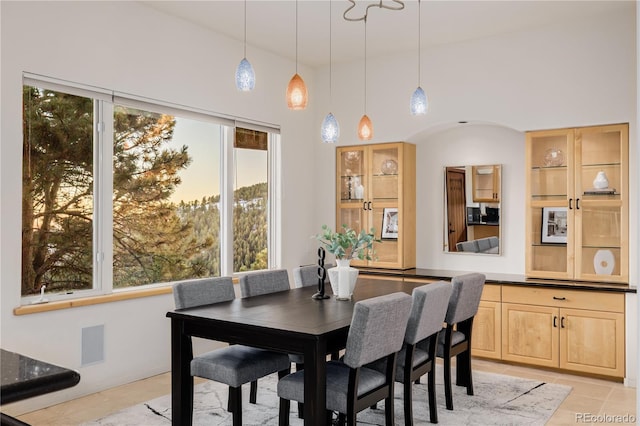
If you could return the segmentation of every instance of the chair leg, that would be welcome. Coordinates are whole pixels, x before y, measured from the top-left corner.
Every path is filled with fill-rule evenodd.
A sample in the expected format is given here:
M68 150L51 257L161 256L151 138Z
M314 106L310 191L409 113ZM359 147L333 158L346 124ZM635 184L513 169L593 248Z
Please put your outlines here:
M342 413L340 413L338 414L337 425L340 426L345 426L346 420L346 415Z
M443 360L444 362L444 382L445 390L446 408L449 410L453 410L452 390L451 375L451 358L446 352Z
M290 403L290 400L282 398L280 398L279 411L279 426L289 426Z
M394 415L394 396L392 390L391 393L385 400L385 426L395 426ZM354 415L354 426L355 424L355 413Z
M437 412L436 398L435 377L435 363L434 363L431 370L428 374L428 395L429 405L430 419L431 423L438 423Z
M237 387L229 387L229 401L232 406L232 410L233 426L242 426L242 397L241 386Z
M250 385L250 403L255 404L256 404L257 398L257 379L256 381L252 381Z
M474 395L473 388L472 374L471 361L471 356L470 351L468 350L459 355L464 355L456 361L460 363L462 370L457 370L464 375L464 385L467 389L467 395Z
M409 380L405 380L404 385L404 406L405 426L413 426L412 403L412 389L413 383Z

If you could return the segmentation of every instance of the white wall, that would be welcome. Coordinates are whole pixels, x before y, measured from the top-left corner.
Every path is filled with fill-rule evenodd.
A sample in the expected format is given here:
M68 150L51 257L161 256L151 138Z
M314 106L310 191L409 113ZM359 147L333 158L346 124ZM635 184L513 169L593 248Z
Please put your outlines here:
M17 414L168 370L169 366L169 323L164 314L174 306L170 295L16 317L11 312L20 302L20 247L21 73L26 71L281 125L282 129L282 226L283 268L314 261L315 246L310 238L324 223L333 224L335 217L335 147L320 143L319 126L329 109L327 69L314 73L300 65L313 101L305 112L290 112L284 102L284 89L295 68L292 62L251 48L251 61L257 73L257 88L249 94L238 93L233 84L233 72L242 55L242 44L193 26L133 2L2 2L0 6L1 28L0 231L1 346L79 370L83 379L77 387L12 405L10 413ZM415 58L412 53L368 60L367 112L374 122L375 142L406 140L417 144L418 184L418 267L524 273L524 236L520 224L524 219L524 130L621 122L631 123L631 159L637 159L635 12L582 21L488 39L423 50L422 82L431 99L432 110L426 118L410 117L407 104L415 85ZM475 257L442 253L442 166L463 163L503 163L504 201L504 255L479 262ZM363 112L361 63L334 64L332 111L343 126L340 144L358 144L354 129ZM80 328L105 323L106 362L80 368ZM631 235L638 235L638 169L631 167ZM637 239L631 238L631 259L639 257ZM451 125L460 119L482 124L460 127ZM632 283L638 283L637 264L632 261ZM628 353L635 355L636 341L627 340ZM636 368L628 368L628 375L635 379Z

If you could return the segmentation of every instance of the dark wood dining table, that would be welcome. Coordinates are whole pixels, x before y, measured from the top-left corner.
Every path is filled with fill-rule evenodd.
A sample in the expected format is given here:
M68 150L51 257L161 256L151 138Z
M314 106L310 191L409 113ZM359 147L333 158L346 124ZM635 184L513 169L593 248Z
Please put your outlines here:
M410 294L414 288L426 283L406 282L398 280L360 278L357 282L352 299L348 301L339 301L332 297L323 301L310 298L317 290L315 286L291 289L286 291L193 308L171 311L166 314L171 320L171 335L172 425L192 425L193 397L190 388L190 363L192 356L191 336L236 344L242 344L287 353L304 354L305 375L304 398L304 425L324 425L326 418L326 355L345 347L355 303L360 300L400 291Z

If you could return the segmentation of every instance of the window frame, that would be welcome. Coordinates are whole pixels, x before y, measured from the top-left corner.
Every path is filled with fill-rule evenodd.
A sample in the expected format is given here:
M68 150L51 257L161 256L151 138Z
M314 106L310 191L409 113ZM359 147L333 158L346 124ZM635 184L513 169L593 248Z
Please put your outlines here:
M123 93L28 73L23 73L22 85L87 97L93 100L94 108L93 170L94 174L92 268L93 283L91 289L77 290L67 294L45 293L47 302L62 302L53 304L64 307L83 306L82 302L73 304L73 300L87 298L100 299L103 295L105 301L123 300L116 295L130 292L138 294L147 292L151 295L158 294L159 289L172 286L172 282L153 283L117 289L113 289L113 168L114 128L113 117L115 104L218 124L221 132L220 157L220 276L238 276L245 273L233 273L233 163L235 127L242 127L268 132L267 171L268 200L267 215L268 231L267 240L269 269L280 266L281 253L279 232L280 228L280 127L274 125L241 119L209 111ZM40 295L21 296L20 309L39 302Z

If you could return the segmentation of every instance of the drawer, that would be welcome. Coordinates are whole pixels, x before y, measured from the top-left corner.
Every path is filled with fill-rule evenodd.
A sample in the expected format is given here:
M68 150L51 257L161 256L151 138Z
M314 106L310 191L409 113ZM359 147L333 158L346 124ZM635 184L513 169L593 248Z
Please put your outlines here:
M619 312L623 313L625 304L624 294L616 293L593 291L588 291L534 287L502 286L502 301L506 303L513 303L564 308L583 309L611 312Z
M485 284L483 290L481 297L481 300L486 301L490 301L501 302L501 285L497 284Z

